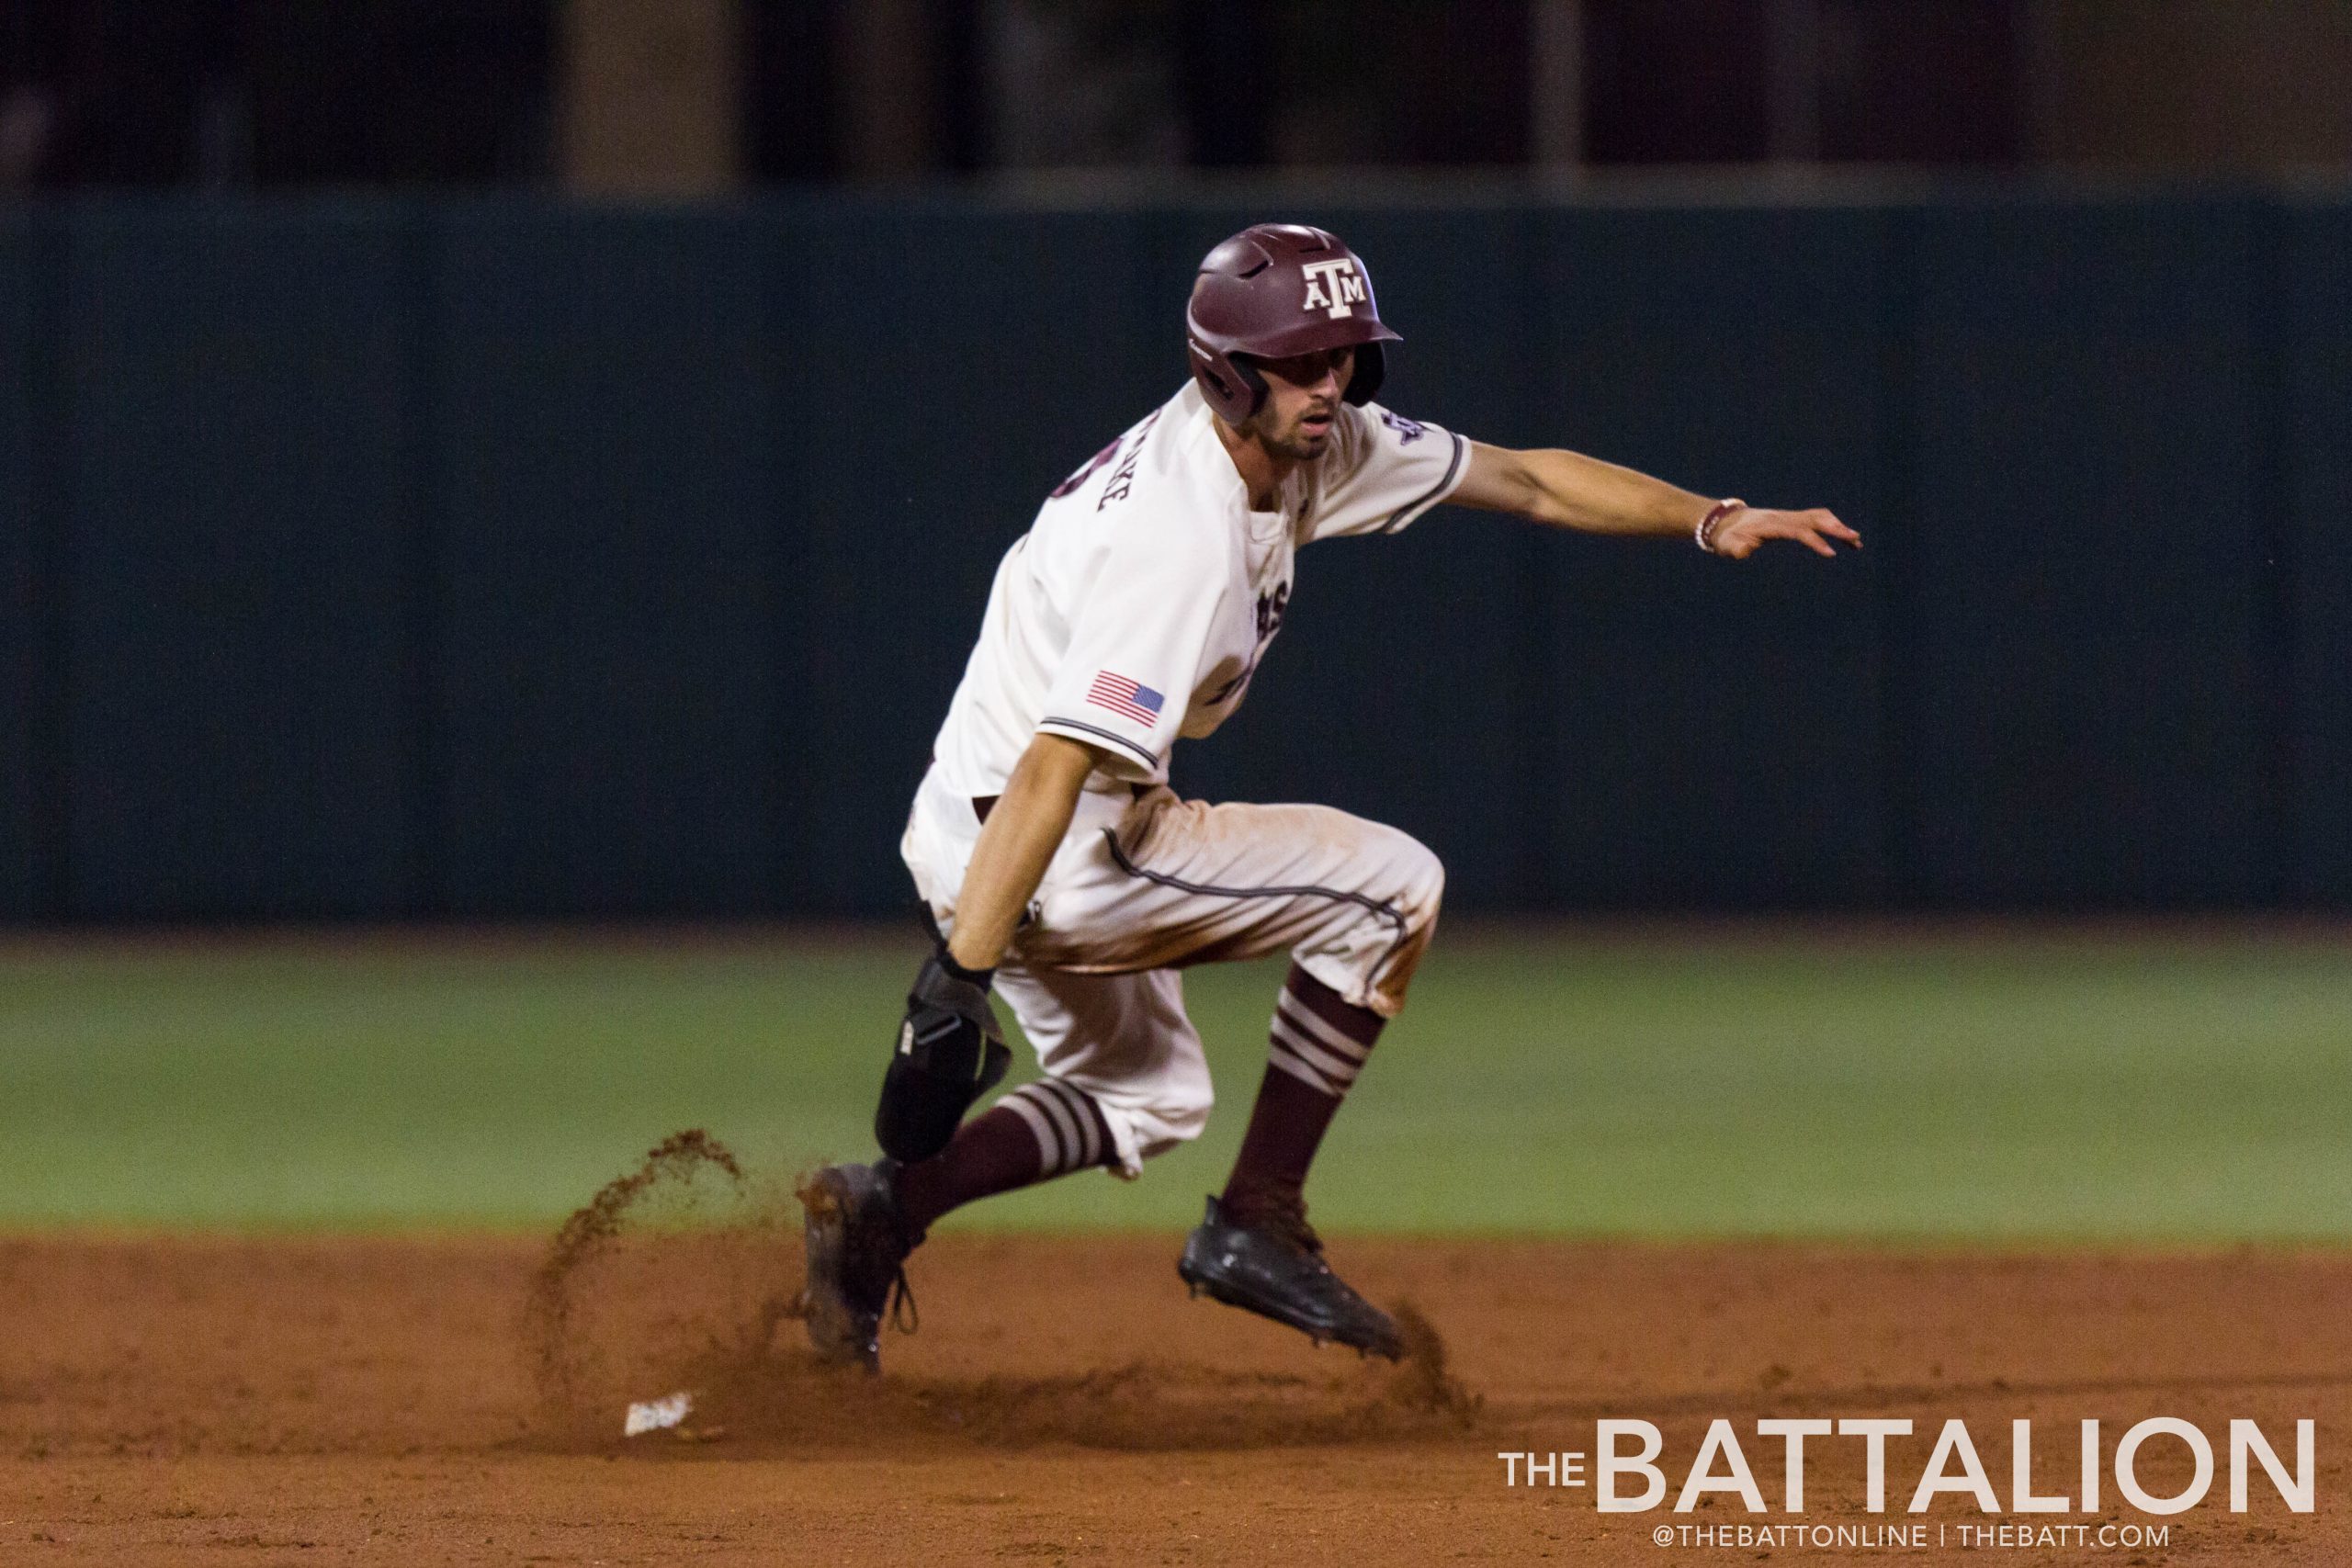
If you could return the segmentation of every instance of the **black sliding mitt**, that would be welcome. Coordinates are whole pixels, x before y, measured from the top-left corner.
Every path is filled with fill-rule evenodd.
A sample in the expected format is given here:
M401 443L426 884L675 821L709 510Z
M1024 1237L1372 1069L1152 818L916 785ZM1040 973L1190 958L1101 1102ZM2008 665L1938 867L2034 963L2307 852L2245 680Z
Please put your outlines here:
M973 1103L1006 1075L1012 1055L988 996L988 973L957 970L942 952L926 960L915 980L884 1083L875 1122L876 1137L884 1152L904 1165L930 1158L945 1147Z

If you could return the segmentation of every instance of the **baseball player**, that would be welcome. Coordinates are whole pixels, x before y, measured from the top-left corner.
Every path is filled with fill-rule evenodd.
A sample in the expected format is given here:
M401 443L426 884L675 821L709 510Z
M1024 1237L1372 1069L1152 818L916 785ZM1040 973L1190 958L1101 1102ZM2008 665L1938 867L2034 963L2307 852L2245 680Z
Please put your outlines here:
M1396 1325L1333 1272L1306 1216L1303 1186L1324 1133L1406 995L1438 915L1443 874L1435 855L1404 832L1320 806L1211 804L1180 798L1167 782L1174 743L1211 733L1238 709L1286 615L1298 550L1323 538L1399 532L1441 501L1515 513L1541 524L1620 536L1694 538L1700 550L1742 559L1768 540L1794 540L1826 557L1860 538L1827 511L1771 511L1709 498L1570 451L1498 449L1376 404L1393 332L1380 320L1365 265L1330 232L1266 223L1232 236L1203 261L1187 311L1192 381L1058 484L997 570L979 635L913 804L900 849L939 940L914 981L876 1116L881 1160L821 1168L806 1182L806 1329L821 1358L877 1368L880 1322L905 1293L904 1261L936 1220L964 1203L1089 1167L1136 1178L1146 1160L1201 1134L1213 1100L1202 1043L1182 1006L1182 968L1287 952L1293 961L1271 1017L1268 1064L1231 1176L1185 1244L1177 1270L1193 1290L1328 1339L1395 1359L1402 1350ZM989 993L1008 1002L1036 1053L1043 1075L963 1120L1010 1062Z

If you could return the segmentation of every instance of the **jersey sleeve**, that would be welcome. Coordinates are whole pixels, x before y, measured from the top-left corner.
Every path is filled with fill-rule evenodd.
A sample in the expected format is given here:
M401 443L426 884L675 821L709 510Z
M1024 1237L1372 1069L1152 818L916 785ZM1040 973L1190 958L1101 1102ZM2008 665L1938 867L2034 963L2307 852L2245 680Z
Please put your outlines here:
M1358 407L1344 404L1329 481L1311 522L1310 540L1357 535L1397 532L1450 495L1462 480L1467 464L1467 444L1462 437L1435 425L1405 418L1373 401Z
M1137 782L1162 778L1168 753L1182 725L1219 605L1227 587L1227 564L1213 541L1187 530L1149 528L1138 518L1103 561L1074 618L1069 648L1047 692L1038 729L1091 744L1103 753L1102 767L1115 776Z

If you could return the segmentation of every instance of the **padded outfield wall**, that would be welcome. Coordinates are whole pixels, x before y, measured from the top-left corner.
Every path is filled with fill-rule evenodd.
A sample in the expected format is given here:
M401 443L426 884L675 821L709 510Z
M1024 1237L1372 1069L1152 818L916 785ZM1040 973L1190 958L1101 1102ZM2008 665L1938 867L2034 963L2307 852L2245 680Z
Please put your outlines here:
M0 918L15 923L443 918L817 917L902 909L895 837L999 557L1049 487L1179 383L1181 300L1198 255L1267 207L1062 210L934 197L615 210L490 197L469 201L79 202L0 210ZM1178 787L1217 796L1326 799L1412 829L1447 859L1454 910L2341 908L2352 904L2352 203L2252 193L2166 197L1978 197L1848 205L1287 205L1363 251L1403 344L1384 401L1489 441L1588 448L1707 491L1837 507L1870 547L1831 567L1791 550L1739 567L1441 509L1397 539L1328 543L1304 556L1293 616L1240 717L1178 755Z

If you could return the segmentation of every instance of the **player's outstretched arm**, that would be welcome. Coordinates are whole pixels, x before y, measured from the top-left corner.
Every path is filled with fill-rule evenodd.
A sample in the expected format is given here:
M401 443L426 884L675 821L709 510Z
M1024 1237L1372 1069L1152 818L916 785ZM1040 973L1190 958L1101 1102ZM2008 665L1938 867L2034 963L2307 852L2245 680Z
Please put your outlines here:
M1836 540L1860 547L1860 537L1826 509L1789 511L1747 507L1744 502L1719 502L1629 468L1566 450L1512 450L1473 441L1464 480L1449 499L1458 504L1516 514L1544 525L1615 536L1691 538L1719 508L1702 543L1714 553L1743 559L1770 539L1798 541L1822 556L1834 556Z
M1071 820L1081 787L1099 759L1093 747L1058 735L1042 732L1034 737L981 829L958 897L949 954L963 969L977 971L995 968L1015 931L1022 912L1036 890Z

